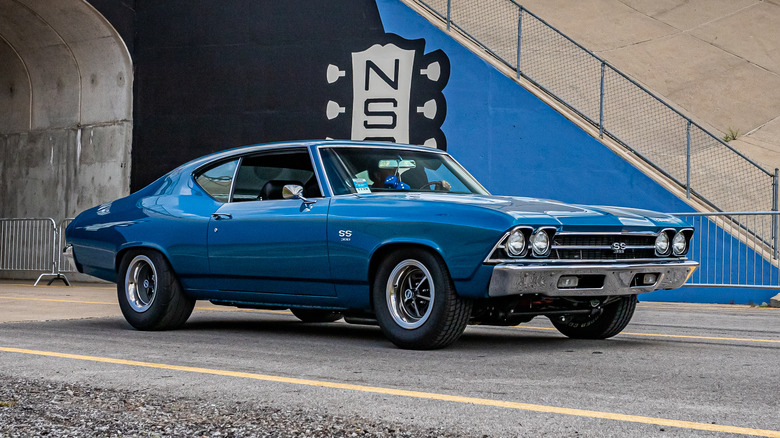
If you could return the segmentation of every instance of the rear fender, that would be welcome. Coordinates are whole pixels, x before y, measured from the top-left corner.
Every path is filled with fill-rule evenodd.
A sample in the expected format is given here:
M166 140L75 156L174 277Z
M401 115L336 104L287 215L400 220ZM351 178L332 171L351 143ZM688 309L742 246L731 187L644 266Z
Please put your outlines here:
M114 263L115 265L115 270L118 274L120 265L124 257L129 251L136 250L140 250L149 249L154 250L160 253L170 262L170 258L166 251L160 246L152 243L144 242L129 242L120 246L117 252L116 258Z

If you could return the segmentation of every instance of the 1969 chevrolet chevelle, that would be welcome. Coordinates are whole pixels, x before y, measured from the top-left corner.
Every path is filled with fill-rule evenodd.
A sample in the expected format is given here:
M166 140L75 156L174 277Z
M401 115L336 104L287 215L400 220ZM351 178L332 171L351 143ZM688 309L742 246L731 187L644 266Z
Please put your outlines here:
M428 349L444 347L458 339L468 324L517 325L545 315L561 333L573 338L603 339L619 334L631 320L639 293L681 287L699 264L686 258L694 229L671 215L625 208L580 206L533 198L492 196L447 153L423 147L348 141L314 141L250 146L216 153L184 164L133 195L84 211L67 227L66 238L79 271L117 283L119 306L130 325L141 330L173 329L186 323L196 300L209 300L215 304L252 308L287 309L304 322L332 322L344 317L348 323L377 323L392 342L401 348Z

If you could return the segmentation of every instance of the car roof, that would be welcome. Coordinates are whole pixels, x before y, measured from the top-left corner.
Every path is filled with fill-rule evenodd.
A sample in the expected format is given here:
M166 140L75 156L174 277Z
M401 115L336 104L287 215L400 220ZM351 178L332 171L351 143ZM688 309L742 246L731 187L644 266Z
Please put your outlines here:
M389 142L343 140L308 140L304 141L289 141L249 145L228 149L203 156L195 159L178 167L176 170L187 170L192 171L206 164L236 156L262 151L287 149L297 147L304 147L308 148L315 147L331 146L358 147L379 147L400 148L414 150L443 153L445 152L434 148L423 146L393 143Z

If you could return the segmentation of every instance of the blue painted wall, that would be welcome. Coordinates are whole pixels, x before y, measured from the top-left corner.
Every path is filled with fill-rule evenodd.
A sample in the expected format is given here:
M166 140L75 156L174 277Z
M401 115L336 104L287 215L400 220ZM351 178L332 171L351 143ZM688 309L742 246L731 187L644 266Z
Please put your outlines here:
M385 30L407 39L426 39L426 51L442 49L451 60L450 80L443 92L447 102L447 115L442 129L447 138L448 150L494 194L532 196L584 204L629 206L667 212L691 212L692 208L625 161L536 97L448 36L419 15L397 0L376 0ZM662 291L641 295L642 300L732 303L767 302L777 291L756 289L686 288L674 291ZM704 261L714 265L714 260Z

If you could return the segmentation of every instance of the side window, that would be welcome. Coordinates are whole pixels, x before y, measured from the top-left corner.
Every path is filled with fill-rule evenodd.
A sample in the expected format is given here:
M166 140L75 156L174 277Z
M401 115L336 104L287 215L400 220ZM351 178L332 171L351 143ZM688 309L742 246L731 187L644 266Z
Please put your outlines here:
M229 201L231 185L235 172L238 160L234 160L228 162L222 163L210 168L208 168L195 176L195 180L200 187L216 200L223 203Z
M303 196L309 198L322 197L321 191L314 173L309 154L305 149L280 152L274 152L249 156L245 156L237 173L233 197L233 202L283 199L282 190L285 185L299 185L304 187Z

